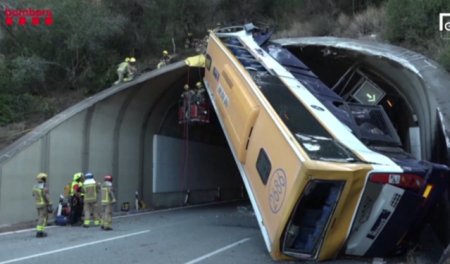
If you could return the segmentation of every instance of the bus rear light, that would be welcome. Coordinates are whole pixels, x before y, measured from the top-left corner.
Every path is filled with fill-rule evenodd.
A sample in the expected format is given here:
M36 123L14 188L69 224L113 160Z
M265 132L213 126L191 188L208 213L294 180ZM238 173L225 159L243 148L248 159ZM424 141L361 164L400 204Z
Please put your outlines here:
M409 174L401 173L403 174L393 173L378 173L374 174L371 174L369 180L374 183L389 184L403 188L408 189L412 189L417 190L421 188L423 186L424 180L423 178L417 175L413 174Z

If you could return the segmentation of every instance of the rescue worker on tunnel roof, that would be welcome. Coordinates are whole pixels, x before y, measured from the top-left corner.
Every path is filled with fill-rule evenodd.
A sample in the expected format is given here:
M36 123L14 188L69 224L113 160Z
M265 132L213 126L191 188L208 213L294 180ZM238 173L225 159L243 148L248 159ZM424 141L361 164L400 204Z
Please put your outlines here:
M130 81L134 78L136 73L137 73L137 69L135 63L136 63L136 59L134 57L130 57L129 62L126 73L127 75L124 79L125 82Z
M133 79L137 71L135 66L136 60L134 57L126 57L124 61L119 64L117 70L118 80L113 84L115 85L124 82L129 81Z
M171 58L168 51L167 50L163 50L162 55L163 55L160 61L157 66L158 69L167 65L170 63Z

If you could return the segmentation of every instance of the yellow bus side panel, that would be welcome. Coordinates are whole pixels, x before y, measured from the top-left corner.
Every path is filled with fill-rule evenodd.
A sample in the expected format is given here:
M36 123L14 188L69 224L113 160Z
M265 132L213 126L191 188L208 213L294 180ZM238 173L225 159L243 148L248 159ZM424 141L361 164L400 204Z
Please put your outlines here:
M219 112L223 119L225 128L226 129L236 155L241 163L245 163L247 142L248 142L251 130L258 115L259 110L259 106L254 97L246 88L246 82L240 74L229 64L230 62L216 44L209 46L208 51L215 55L212 64L211 71L215 69L219 74L219 84L210 71L205 77L211 86Z
M264 224L267 228L272 245L271 254L278 253L277 259L280 259L279 251L280 237L292 210L298 198L300 190L302 190L307 181L305 177L299 177L299 173L302 167L302 162L292 148L297 144L293 138L287 139L282 134L266 110L262 108L254 127L248 150L247 161L245 168L248 178L252 185L253 193L257 200L264 220ZM270 175L265 185L256 167L258 156L262 148L269 157L271 167Z
M242 78L229 64L225 64L222 74L223 79L221 81L225 93L228 93L229 99L228 106L225 106L221 100L219 106L225 108L227 119L227 130L232 132L229 135L237 153L236 153L239 160L243 163L245 163L247 141L249 140L249 136L258 114L259 108L253 97L249 93Z

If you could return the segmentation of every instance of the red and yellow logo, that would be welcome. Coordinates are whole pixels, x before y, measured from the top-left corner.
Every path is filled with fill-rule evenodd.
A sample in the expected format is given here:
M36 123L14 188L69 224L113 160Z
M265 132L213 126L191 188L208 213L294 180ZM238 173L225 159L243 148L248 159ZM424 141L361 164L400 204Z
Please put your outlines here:
M42 25L50 26L54 23L53 16L53 12L49 9L34 9L30 8L24 9L8 9L8 7L5 11L5 22L7 26L11 26L16 25L24 26L28 24L35 26Z

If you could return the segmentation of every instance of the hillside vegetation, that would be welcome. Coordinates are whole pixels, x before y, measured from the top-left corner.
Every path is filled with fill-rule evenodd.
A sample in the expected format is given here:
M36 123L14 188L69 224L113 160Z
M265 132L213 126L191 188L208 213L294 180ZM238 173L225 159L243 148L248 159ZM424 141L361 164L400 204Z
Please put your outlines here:
M174 42L178 52L183 49L184 40L188 32L192 32L195 38L203 38L208 29L223 25L254 21L275 28L277 37L320 36L327 35L361 38L369 38L402 46L425 54L441 63L446 69L450 71L450 39L444 39L438 29L439 12L450 12L450 1L445 0L239 0L106 0L8 0L0 2L1 13L4 17L6 9L48 9L52 11L53 25L7 25L3 16L0 25L0 136L11 141L35 125L84 97L109 87L116 77L116 65L127 56L135 56L138 60L138 68L143 69L153 68L163 49L172 51Z

